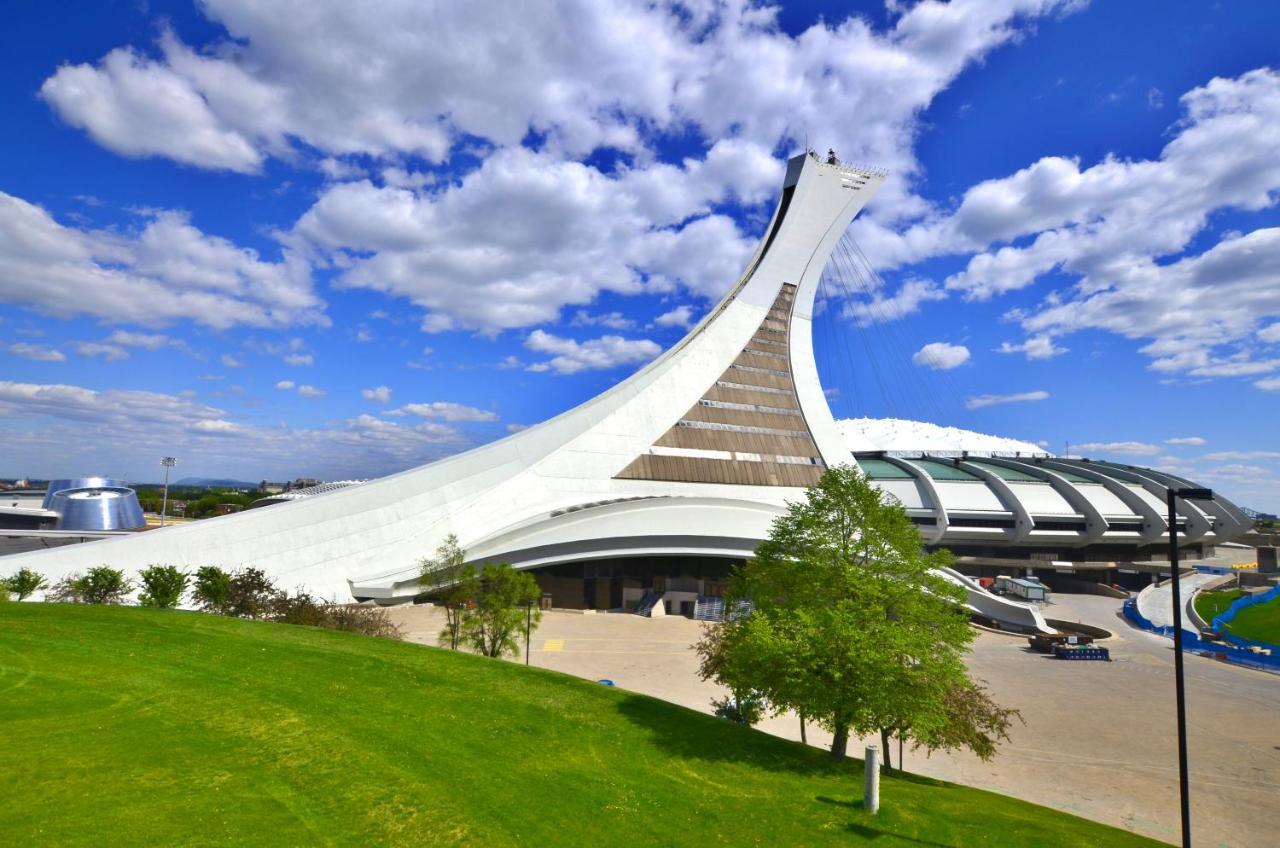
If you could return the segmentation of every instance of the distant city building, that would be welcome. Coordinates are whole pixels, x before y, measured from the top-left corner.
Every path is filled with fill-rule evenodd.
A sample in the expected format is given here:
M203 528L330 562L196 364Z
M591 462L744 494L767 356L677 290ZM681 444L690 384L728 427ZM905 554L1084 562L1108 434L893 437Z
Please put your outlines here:
M728 569L750 557L776 518L831 466L852 463L901 503L929 546L950 548L979 570L985 561L1073 573L1077 562L1110 561L1099 580L1117 577L1116 560L1145 560L1166 550L1165 492L1190 482L1152 469L1053 456L1037 445L914 422L834 421L813 358L812 320L819 283L849 223L881 184L885 175L809 154L790 160L778 205L756 252L735 287L685 338L643 369L575 409L487 446L382 479L309 493L320 481L295 479L264 508L98 544L32 554L21 563L54 577L105 562L135 570L155 561L190 569L214 561L231 568L252 564L271 577L329 598L404 602L419 594L419 562L453 533L474 563L505 562L533 571L555 606L641 609L699 615L714 608ZM1181 540L1202 550L1245 533L1253 521L1222 498L1176 504ZM1035 606L992 595L970 578L950 570L945 576L964 587L973 613L1010 626L1037 629L1045 622Z

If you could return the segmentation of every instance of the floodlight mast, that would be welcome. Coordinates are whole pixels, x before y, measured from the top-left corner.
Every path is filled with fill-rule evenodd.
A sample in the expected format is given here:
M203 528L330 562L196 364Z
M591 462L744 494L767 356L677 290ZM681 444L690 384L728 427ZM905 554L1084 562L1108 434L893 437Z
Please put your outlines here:
M164 526L166 519L170 469L176 465L176 457L165 456L161 458L161 463L165 470L165 475L162 504L160 526Z
M1189 802L1188 769L1183 661L1179 552L1178 547L1175 503L1177 499L1190 500L1213 500L1212 490L1200 488L1172 488L1167 491L1168 526L1170 543L1171 585L1173 616L1175 659L1175 679L1179 772L1179 786L1182 841L1183 848L1191 848L1191 836Z

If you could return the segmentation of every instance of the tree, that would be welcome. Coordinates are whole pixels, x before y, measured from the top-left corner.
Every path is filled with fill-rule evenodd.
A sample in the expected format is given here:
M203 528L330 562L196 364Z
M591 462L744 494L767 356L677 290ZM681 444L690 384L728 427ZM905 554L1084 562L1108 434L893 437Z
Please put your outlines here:
M132 583L125 578L122 571L110 568L104 565L90 569L85 575L74 575L65 578L51 589L50 594L55 601L91 604L120 604L134 587Z
M20 601L24 600L35 592L47 587L47 582L43 576L27 568L23 567L10 577L0 582Z
M833 732L832 757L844 757L851 733L904 732L916 739L962 739L966 734L943 730L962 716L946 700L959 686L970 685L962 658L972 640L962 590L934 571L952 562L949 552L924 553L922 537L900 506L850 466L832 468L773 524L770 537L757 548L755 557L731 576L727 606L746 599L754 605L749 615L711 627L697 647L703 678L714 678L735 692L757 690L776 714L789 709Z
M214 566L203 566L196 571L193 589L193 598L205 611L226 614L229 608L231 575L224 570Z
M465 551L460 547L456 536L451 533L437 549L434 557L421 559L419 583L425 593L437 599L446 611L446 624L439 636L439 643L457 651L463 641L462 622L464 612L473 599L478 589L476 570L474 566L465 562Z
M930 752L938 749L949 750L968 748L984 761L989 761L994 757L998 743L1009 739L1008 731L1014 719L1022 721L1019 710L999 707L983 687L975 682L954 682L944 696L944 721L926 734L916 734L914 748L924 747Z
M142 606L169 609L176 607L181 600L189 581L188 574L171 565L152 565L140 573L143 589L138 601Z
M461 632L463 640L484 656L495 657L517 653L519 646L518 636L530 616L534 628L541 620L541 610L533 606L540 595L540 590L536 581L529 573L516 571L508 564L488 564L477 575L474 607L462 609Z

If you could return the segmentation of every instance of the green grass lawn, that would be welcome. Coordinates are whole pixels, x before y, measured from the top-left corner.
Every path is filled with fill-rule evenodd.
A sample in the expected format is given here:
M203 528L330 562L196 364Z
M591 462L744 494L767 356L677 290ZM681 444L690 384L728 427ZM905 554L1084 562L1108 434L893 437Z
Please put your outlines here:
M1233 602L1241 597L1243 593L1238 588L1218 591L1200 592L1195 596L1194 605L1196 612L1206 624L1211 624L1213 618L1225 611Z
M1227 627L1227 632L1235 636L1280 646L1280 597L1270 601L1247 608L1237 614ZM1222 612L1233 602L1242 596L1242 592L1236 589L1219 592L1201 593L1195 599L1196 612L1207 622L1211 622L1212 618Z
M432 648L313 629L147 609L11 603L0 605L0 770L4 779L0 845L350 844L355 845L643 845L1110 846L1159 844L1124 832L999 795L915 777L883 779L880 816L862 811L860 762L829 763L825 753L656 700L547 671Z

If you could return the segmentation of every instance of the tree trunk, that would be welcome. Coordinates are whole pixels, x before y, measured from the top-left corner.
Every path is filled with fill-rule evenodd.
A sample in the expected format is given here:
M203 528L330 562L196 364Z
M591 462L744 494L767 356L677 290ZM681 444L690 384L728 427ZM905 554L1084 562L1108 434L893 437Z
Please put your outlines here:
M800 732L802 744L807 744L806 733L806 725L804 715L800 713Z
M830 753L832 758L838 760L844 759L847 755L847 750L849 735L849 729L847 724L841 723L836 723Z
M881 746L883 753L883 764L885 772L892 772L893 768L892 763L890 744L890 731L886 728L881 728L880 732L881 742Z

